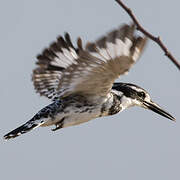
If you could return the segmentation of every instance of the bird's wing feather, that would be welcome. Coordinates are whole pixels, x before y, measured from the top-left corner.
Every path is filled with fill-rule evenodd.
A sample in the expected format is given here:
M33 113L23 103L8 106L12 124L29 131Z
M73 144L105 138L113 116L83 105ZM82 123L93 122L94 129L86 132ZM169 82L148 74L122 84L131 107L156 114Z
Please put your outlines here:
M86 47L84 50L80 39L78 39L78 49L74 48L68 34L65 35L65 39L59 37L56 42L51 45L48 49L45 49L43 53L37 57L38 61L37 63L38 67L34 70L33 75L33 80L35 88L40 94L51 98L65 96L76 93L79 93L91 95L105 96L110 90L115 79L129 70L132 65L136 62L140 55L144 47L147 38L137 37L134 34L134 25L124 25L118 29L111 32L105 36L101 38L94 43L87 43Z
M32 78L33 83L36 90L40 95L45 96L51 99L53 99L57 92L58 85L64 70L69 66L73 64L77 63L76 60L78 56L77 52L72 43L70 37L68 33L65 34L65 39L61 36L57 38L57 41L51 44L50 47L45 49L41 54L37 56L38 61L36 63L38 67L34 69L33 73Z
M62 75L58 88L58 96L66 96L73 93L79 93L87 95L91 95L104 96L109 92L115 79L127 72L128 72L131 67L137 60L141 54L146 42L146 38L140 37L135 37L134 32L135 25L124 25L117 30L111 31L108 35L101 38L94 43L87 43L85 51L79 47L79 57L77 60L78 63L70 66L66 69Z

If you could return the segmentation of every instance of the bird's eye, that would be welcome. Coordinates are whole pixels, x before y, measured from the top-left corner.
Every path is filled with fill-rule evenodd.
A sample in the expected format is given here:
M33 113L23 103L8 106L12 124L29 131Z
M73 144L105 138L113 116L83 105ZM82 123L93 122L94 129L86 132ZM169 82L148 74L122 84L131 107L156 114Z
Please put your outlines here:
M139 95L143 100L146 96L147 95L143 92L140 92Z

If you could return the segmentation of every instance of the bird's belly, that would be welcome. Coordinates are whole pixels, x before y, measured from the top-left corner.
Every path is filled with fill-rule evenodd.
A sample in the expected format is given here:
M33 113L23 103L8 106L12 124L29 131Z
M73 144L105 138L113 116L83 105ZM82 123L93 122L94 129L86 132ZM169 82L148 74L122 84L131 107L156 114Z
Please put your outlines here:
M74 115L68 117L64 119L63 127L66 127L76 125L83 123L84 123L98 117L98 114L94 113L88 114L90 113L77 113L73 114Z
M85 107L77 108L73 108L71 107L67 108L62 112L57 113L55 117L54 115L54 118L50 118L43 124L40 126L48 126L56 124L62 121L63 127L66 127L80 124L88 121L95 118L99 117L101 113L100 107L89 107L83 106Z

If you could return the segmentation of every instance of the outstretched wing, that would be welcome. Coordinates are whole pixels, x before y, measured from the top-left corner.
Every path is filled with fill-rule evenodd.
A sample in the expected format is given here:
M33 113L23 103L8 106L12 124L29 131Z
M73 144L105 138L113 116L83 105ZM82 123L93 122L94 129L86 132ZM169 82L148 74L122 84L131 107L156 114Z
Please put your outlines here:
M63 73L58 87L58 96L65 96L69 95L73 93L78 93L88 95L106 96L112 87L115 80L121 75L129 71L131 67L137 60L139 58L146 43L146 37L134 36L135 25L124 25L118 29L111 32L105 36L101 38L94 43L87 43L85 50L79 47L79 57L76 64L73 64L66 68Z
M56 42L51 45L48 49L45 49L43 53L37 57L38 61L37 63L38 67L34 70L33 75L33 80L35 88L40 94L51 98L65 96L76 93L104 96L109 92L115 79L121 75L127 72L130 68L137 60L142 52L147 38L137 37L134 34L134 25L130 26L128 25L124 25L118 29L111 32L105 36L101 38L94 43L87 43L86 47L84 50L80 39L79 39L77 44L78 46L77 50L73 45L68 34L65 35L65 39L59 37Z
M65 39L61 36L57 38L57 41L51 44L50 47L45 49L41 54L37 56L38 61L37 62L38 67L33 71L32 79L36 92L37 92L41 95L45 96L51 99L53 99L57 92L58 85L64 70L69 66L76 63L76 59L78 58L77 50L74 47L71 41L70 37L68 33L65 34Z

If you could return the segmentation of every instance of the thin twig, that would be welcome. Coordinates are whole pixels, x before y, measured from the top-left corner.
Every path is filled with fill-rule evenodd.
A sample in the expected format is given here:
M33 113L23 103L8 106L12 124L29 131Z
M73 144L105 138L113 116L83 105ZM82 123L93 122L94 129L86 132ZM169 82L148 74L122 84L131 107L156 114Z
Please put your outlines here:
M130 8L129 8L120 0L115 0L128 14L132 19L135 24L136 24L137 28L137 30L138 30L148 37L159 45L164 52L167 57L174 63L179 70L180 70L180 64L174 57L170 52L168 49L161 40L159 36L157 37L153 35L146 30L142 27L137 19Z

